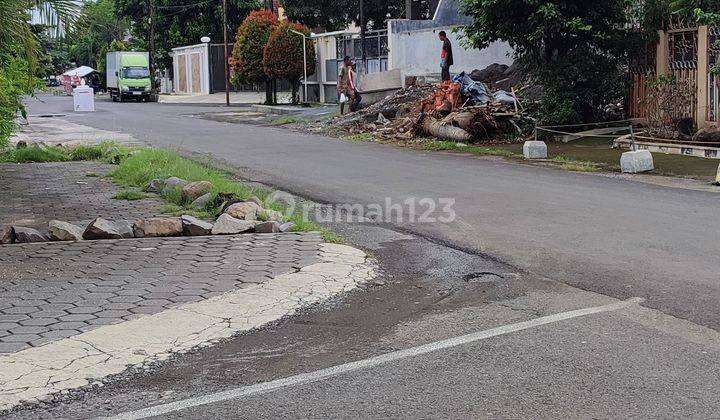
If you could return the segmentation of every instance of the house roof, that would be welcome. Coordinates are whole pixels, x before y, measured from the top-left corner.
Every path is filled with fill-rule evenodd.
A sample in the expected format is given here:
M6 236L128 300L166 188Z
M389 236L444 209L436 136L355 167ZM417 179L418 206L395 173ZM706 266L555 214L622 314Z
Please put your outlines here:
M92 73L97 72L96 70L88 66L82 66L65 72L64 71L63 75L71 76L84 77Z

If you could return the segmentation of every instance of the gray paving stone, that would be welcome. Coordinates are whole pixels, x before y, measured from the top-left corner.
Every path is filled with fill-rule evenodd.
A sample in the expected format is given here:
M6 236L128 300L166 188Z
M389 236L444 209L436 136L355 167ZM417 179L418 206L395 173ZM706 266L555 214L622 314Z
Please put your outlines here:
M87 323L78 321L62 321L55 324L49 326L51 330L76 330L88 325Z
M59 321L87 321L96 318L96 315L92 314L84 313L73 313L75 314L70 314L58 317ZM99 312L102 310L99 308L95 308L95 312Z
M3 342L12 343L16 343L20 342L24 343L28 343L33 340L40 338L40 336L36 334L22 334L18 333L18 334L13 333L13 334L7 336L0 339Z
M30 346L26 343L22 342L4 342L0 341L0 353L11 353L22 350Z
M233 290L267 281L271 276L287 272L302 264L317 262L320 238L316 236L300 241L306 234L255 235L248 234L240 236L136 239L118 241L93 241L39 244L29 253L25 245L7 246L1 249L11 251L6 263L4 252L0 256L4 269L0 276L0 331L8 331L7 335L0 337L0 344L13 344L0 349L0 353L19 350L77 334L84 331L158 312L181 304L203 300ZM12 328L35 327L18 330L24 334L14 334ZM18 313L5 313L5 308ZM14 336L16 341L5 340Z
M48 331L48 328L44 326L19 326L8 330L13 334L37 334Z

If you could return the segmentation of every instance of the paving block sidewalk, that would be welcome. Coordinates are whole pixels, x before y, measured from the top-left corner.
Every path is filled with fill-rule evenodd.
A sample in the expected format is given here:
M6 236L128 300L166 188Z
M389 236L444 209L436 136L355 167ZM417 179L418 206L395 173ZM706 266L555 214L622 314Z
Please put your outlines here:
M316 233L287 233L283 234L266 234L70 242L64 243L56 242L0 246L0 353L10 353L81 333L102 326L134 319L143 314L154 314L178 305L208 299L226 292L261 283L275 277L318 262L322 237Z
M100 178L114 169L113 165L91 162L57 162L50 163L0 164L0 229L11 224L36 228L46 228L49 221L55 219L76 223L86 223L97 217L102 217L112 220L132 220L160 215L164 203L159 197L133 201L111 199L121 189L109 180Z

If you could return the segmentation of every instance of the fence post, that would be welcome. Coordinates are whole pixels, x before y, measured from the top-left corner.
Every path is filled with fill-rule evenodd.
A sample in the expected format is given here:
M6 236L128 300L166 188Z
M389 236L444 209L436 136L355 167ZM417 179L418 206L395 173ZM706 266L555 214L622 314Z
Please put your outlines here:
M660 30L658 33L659 39L657 48L656 61L656 70L658 75L664 75L668 73L668 63L669 65L668 56L669 45L668 34L664 31Z
M698 29L698 58L697 81L697 102L696 106L697 124L698 128L702 128L706 127L708 118L708 89L712 87L708 83L709 52L708 37L708 26L700 26Z

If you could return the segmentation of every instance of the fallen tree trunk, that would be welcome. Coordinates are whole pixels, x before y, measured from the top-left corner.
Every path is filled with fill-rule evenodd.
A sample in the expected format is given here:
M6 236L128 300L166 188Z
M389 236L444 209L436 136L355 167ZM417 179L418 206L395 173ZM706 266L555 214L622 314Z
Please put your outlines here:
M462 128L447 124L443 124L442 120L438 120L432 117L426 115L423 120L422 125L422 130L428 134L438 138L462 142L467 142L472 139L472 135Z

